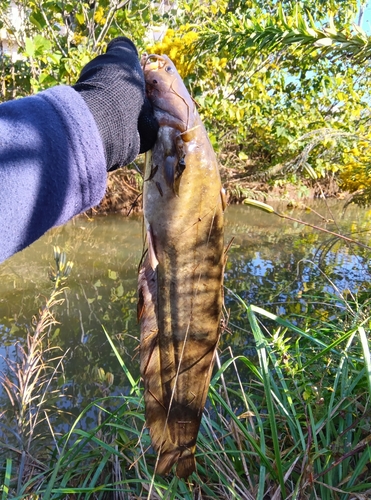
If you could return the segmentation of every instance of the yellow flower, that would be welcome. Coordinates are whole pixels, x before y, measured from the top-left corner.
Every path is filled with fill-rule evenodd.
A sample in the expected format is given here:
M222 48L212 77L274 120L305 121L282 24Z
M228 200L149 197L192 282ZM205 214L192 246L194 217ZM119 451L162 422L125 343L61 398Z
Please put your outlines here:
M183 78L192 72L195 64L191 62L193 48L192 47L193 42L196 40L198 35L190 29L189 25L182 25L176 33L173 29L168 29L162 41L155 44L147 48L147 52L152 53L164 54L168 55L175 65L178 71Z
M104 10L102 6L99 6L96 10L94 14L94 21L98 24L102 25L106 22L106 18L104 16Z

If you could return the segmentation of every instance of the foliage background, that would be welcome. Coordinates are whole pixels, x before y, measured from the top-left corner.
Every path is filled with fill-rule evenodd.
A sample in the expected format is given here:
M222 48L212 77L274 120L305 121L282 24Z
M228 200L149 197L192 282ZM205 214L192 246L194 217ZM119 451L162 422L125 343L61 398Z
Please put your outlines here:
M307 186L315 179L331 179L330 184L321 182L329 195L336 193L338 184L344 190L362 194L364 203L369 200L370 138L370 93L369 36L362 28L362 14L367 2L352 0L317 0L294 2L224 0L186 1L153 3L142 1L29 1L22 0L13 2L2 1L0 5L3 46L6 38L11 39L19 54L16 60L3 51L1 59L2 85L2 100L28 95L56 84L71 84L75 82L82 67L93 57L103 51L108 41L116 36L125 35L133 39L140 52L153 51L166 53L173 59L197 102L223 167L222 172L230 192L237 198L251 195L250 181L281 185L284 179L298 185L303 179Z

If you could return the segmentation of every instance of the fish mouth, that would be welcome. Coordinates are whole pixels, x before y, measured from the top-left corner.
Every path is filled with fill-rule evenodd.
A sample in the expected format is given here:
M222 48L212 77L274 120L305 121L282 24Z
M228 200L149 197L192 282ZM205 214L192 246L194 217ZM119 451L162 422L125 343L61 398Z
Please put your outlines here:
M153 70L159 70L163 69L166 65L167 64L171 63L170 59L166 56L154 54L143 54L141 62L143 69L144 70L148 69Z

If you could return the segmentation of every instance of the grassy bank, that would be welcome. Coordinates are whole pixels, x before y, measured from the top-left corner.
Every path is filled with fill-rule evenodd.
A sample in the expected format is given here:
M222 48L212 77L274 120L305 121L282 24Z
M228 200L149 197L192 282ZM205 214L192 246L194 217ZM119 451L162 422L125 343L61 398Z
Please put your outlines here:
M195 499L299 499L344 500L369 498L371 494L370 442L371 438L371 365L368 336L370 317L368 296L327 298L332 305L332 315L294 318L290 322L263 309L244 303L233 290L225 290L238 306L239 316L246 318L246 335L252 335L253 349L250 356L234 356L231 348L219 353L198 440L197 453L197 472L186 482L171 475L167 479L153 475L156 461L144 423L142 387L122 360L107 332L113 351L127 379L130 390L126 396L109 396L98 399L83 410L69 429L60 436L54 423L63 413L53 381L63 381L64 353L59 352L53 333L56 327L54 314L62 305L61 292L70 268L63 253L56 251L56 269L51 275L54 284L51 294L35 318L27 338L27 344L19 347L16 363L10 363L1 380L13 409L0 415L0 499ZM98 416L94 425L87 425L87 417L92 411Z

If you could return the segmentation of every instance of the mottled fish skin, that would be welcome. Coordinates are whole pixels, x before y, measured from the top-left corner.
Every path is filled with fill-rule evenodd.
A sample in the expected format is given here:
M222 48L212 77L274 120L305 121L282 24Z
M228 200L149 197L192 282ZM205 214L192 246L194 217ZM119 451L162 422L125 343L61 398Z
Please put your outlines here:
M160 124L158 139L151 153L147 155L144 180L143 201L148 250L139 271L138 290L139 295L138 314L141 324L141 372L145 390L146 424L150 431L153 446L159 456L155 472L167 475L175 463L177 477L186 478L195 471L195 453L197 436L206 399L220 333L224 260L224 223L222 189L216 157L194 103L170 58L154 55L144 59L143 64L147 94L154 107L154 112Z

